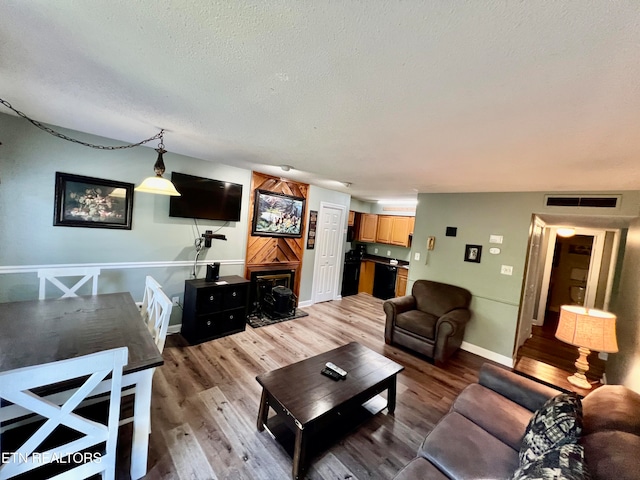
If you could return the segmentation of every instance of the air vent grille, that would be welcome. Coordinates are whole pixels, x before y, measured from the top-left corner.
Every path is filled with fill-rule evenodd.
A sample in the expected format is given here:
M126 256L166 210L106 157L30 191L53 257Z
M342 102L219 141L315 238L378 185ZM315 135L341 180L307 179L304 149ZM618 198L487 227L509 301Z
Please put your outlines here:
M590 197L568 196L546 196L546 205L554 207L580 207L603 208L616 208L618 205L619 197Z

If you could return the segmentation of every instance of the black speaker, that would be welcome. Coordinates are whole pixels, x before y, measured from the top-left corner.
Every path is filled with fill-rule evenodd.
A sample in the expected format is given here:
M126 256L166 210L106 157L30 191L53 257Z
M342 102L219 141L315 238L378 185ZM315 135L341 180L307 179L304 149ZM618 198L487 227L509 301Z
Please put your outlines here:
M208 264L207 266L206 281L215 281L219 280L220 263L218 262L214 262L214 264Z

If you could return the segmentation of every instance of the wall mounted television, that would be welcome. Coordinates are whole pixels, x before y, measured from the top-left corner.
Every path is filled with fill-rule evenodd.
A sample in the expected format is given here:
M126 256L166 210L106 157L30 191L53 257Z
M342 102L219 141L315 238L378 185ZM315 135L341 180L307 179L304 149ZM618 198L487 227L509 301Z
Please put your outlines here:
M181 196L170 197L169 216L174 217L195 218L199 219L229 221L240 221L242 194L242 185L175 172L171 172L171 179Z

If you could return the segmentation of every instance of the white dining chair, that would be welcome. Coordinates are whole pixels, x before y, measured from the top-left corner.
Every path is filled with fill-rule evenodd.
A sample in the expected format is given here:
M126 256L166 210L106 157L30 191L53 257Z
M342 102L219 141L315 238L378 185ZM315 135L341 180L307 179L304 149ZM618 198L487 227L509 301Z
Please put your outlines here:
M74 267L70 268L47 268L39 269L37 273L40 280L39 289L39 299L42 300L46 298L46 285L48 281L59 289L63 294L60 298L74 297L78 296L76 292L86 283L92 281L92 287L91 294L96 296L98 287L98 278L101 270L97 267ZM75 284L70 287L61 282L57 277L80 277Z
M100 473L103 479L115 479L116 447L121 396L122 370L128 359L128 349L123 347L71 359L27 367L0 373L0 399L6 400L0 404L0 414L4 409L17 406L45 419L44 423L20 446L8 456L3 455L3 462L0 466L0 480L8 479L36 469L55 460L68 463L71 468L53 477L57 479L71 479L86 478ZM110 378L108 419L104 423L84 417L77 407L109 374ZM37 394L32 390L71 380L79 380L84 382L79 388L72 390L72 394L62 403L56 403ZM39 447L61 425L82 434L79 439L42 451ZM86 450L101 444L105 444L104 450L93 454Z
M159 351L162 353L163 351L172 310L173 304L167 295L163 291L161 286L150 277L146 277L152 281L145 289L149 291L150 300L145 314L143 314L143 319L146 323ZM143 301L143 309L144 307L144 299Z
M139 305L143 319L147 321L149 309L154 297L155 291L162 289L162 286L151 276L147 275L145 279L145 286L144 290L143 299Z

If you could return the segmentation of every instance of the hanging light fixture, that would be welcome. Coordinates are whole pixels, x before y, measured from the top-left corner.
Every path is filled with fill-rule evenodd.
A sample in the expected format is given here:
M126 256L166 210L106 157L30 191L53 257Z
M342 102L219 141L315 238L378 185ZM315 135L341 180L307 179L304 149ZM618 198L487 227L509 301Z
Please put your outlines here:
M136 191L148 193L175 196L181 196L171 181L162 177L165 171L165 167L163 159L163 154L167 152L164 148L163 137L164 130L162 130L160 134L160 142L157 149L158 155L154 168L156 176L145 178L139 186L135 188Z

